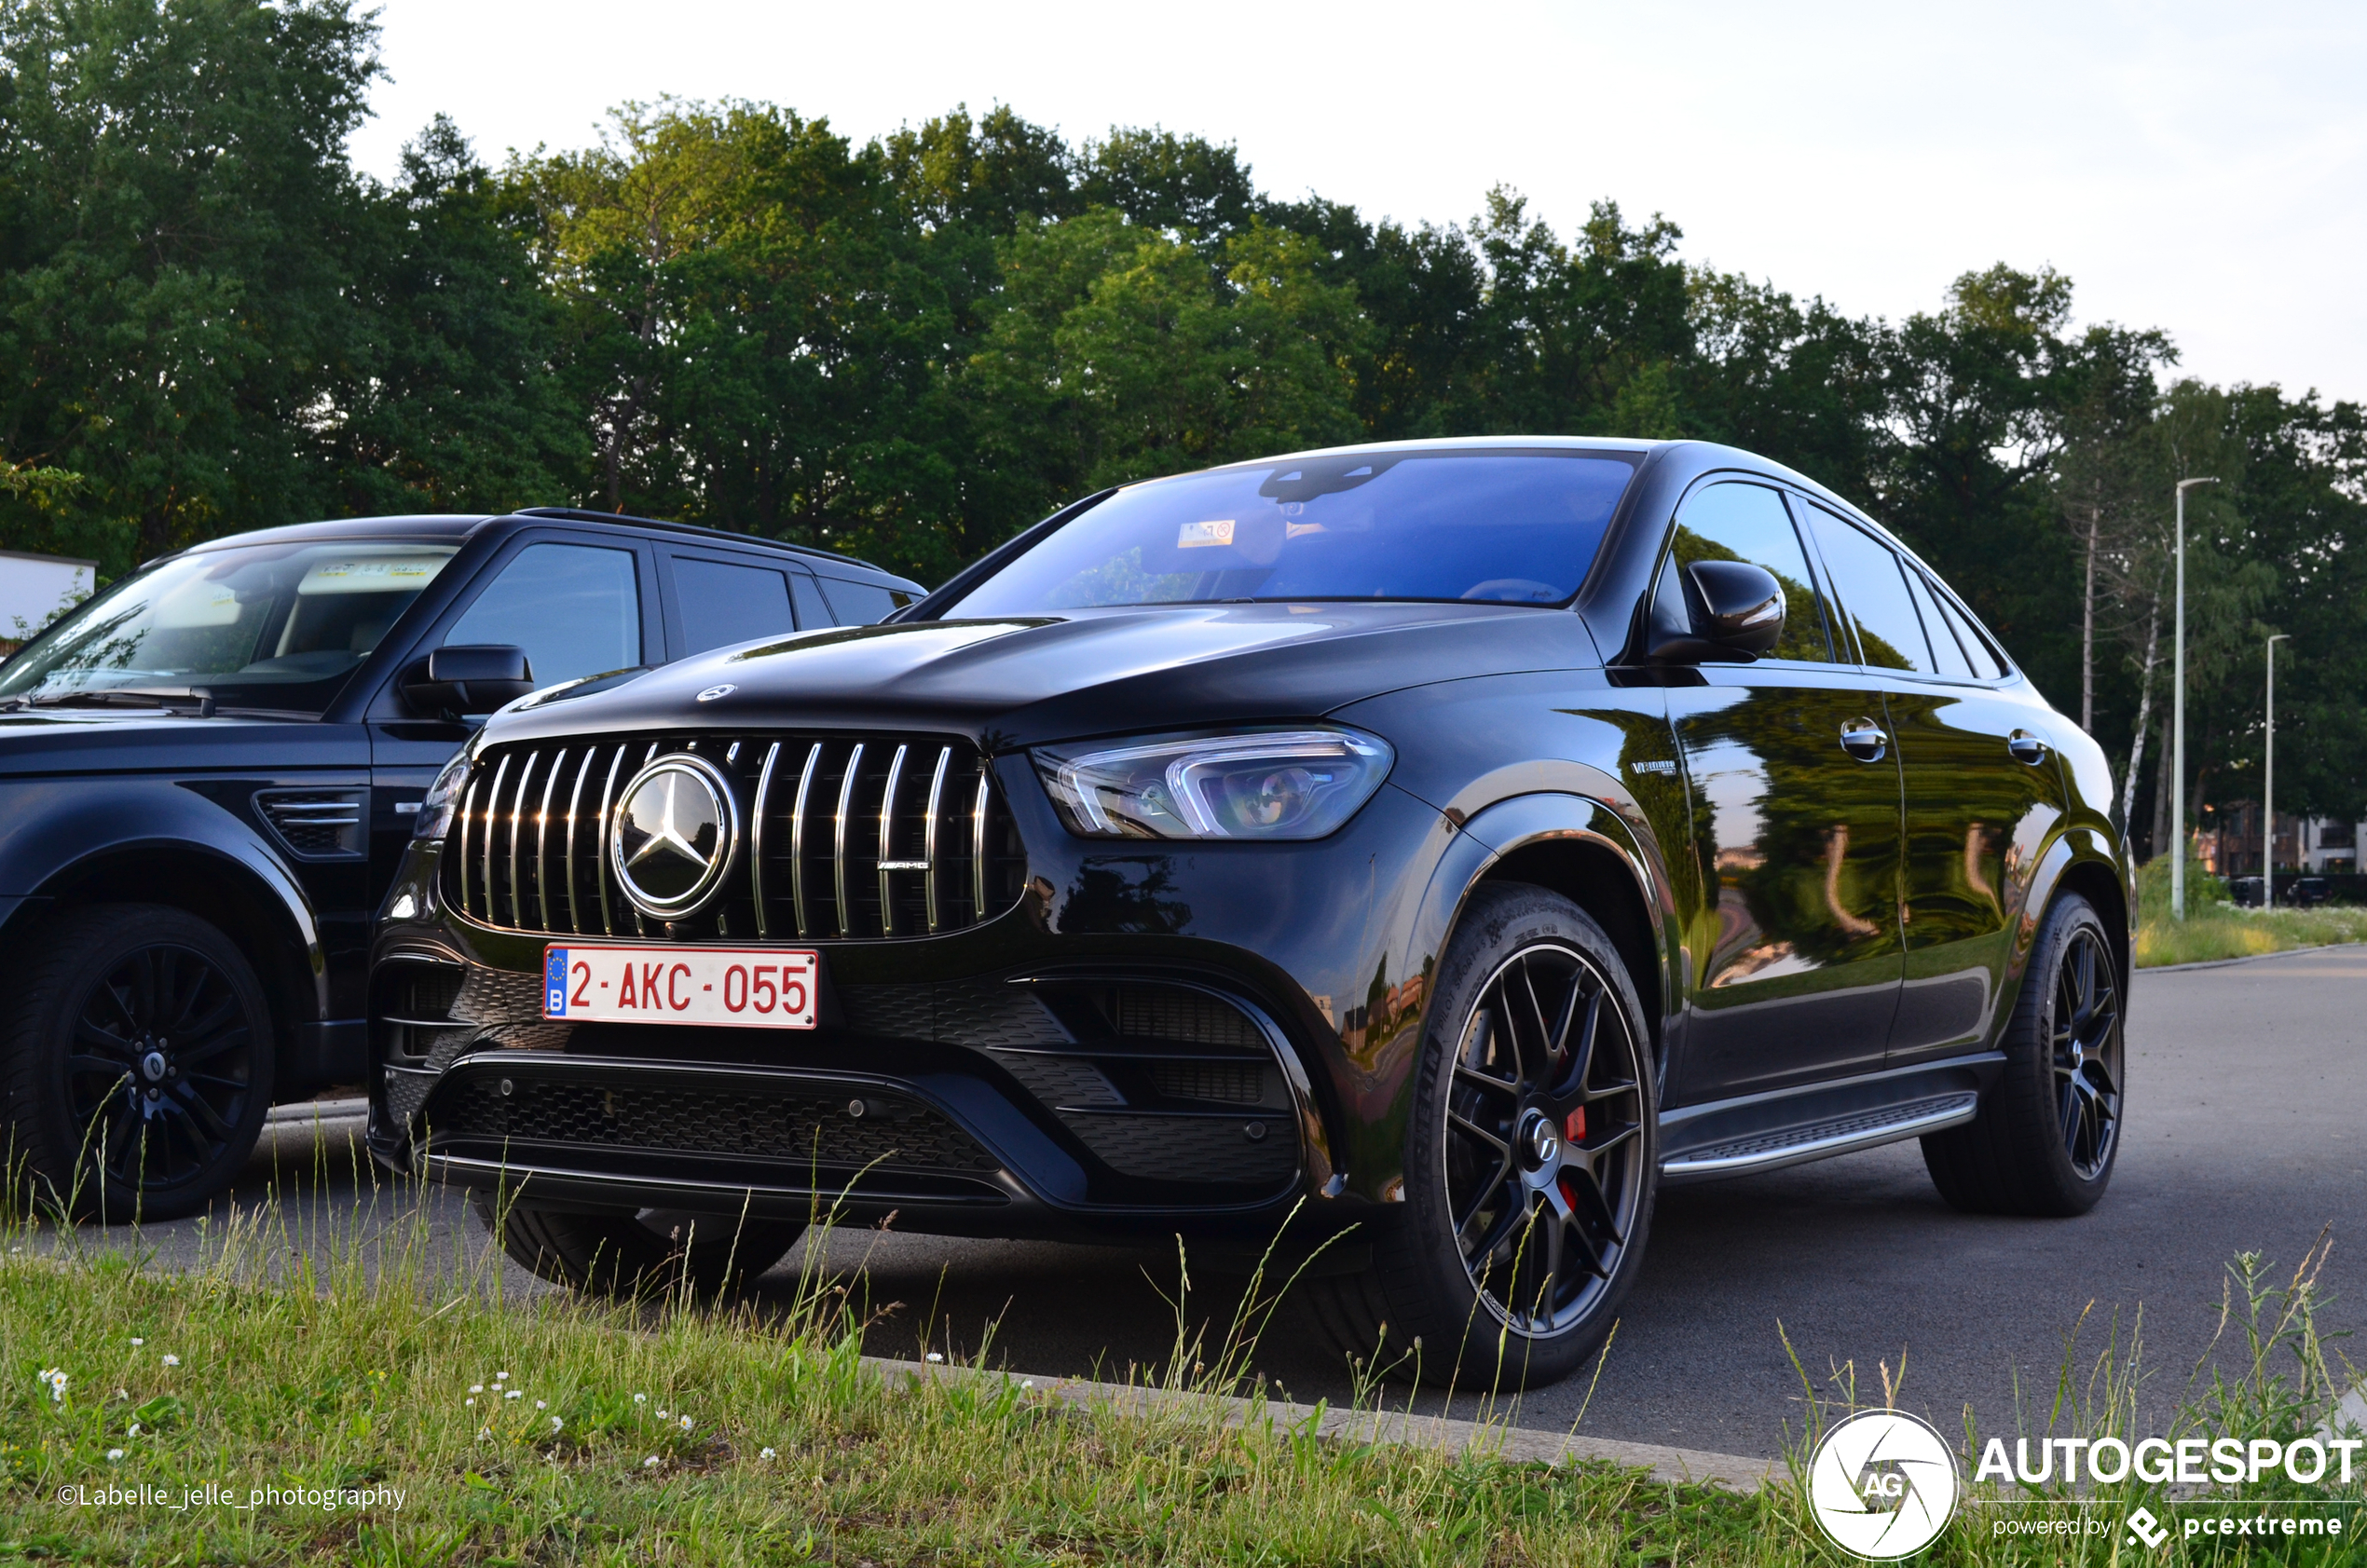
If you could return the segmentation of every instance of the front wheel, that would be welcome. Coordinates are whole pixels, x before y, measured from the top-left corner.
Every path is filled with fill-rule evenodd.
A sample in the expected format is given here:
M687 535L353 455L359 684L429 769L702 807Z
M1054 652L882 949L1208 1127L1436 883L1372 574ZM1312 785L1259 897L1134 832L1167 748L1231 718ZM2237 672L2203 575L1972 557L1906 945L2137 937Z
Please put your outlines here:
M1644 1014L1619 952L1594 920L1567 898L1532 885L1486 885L1473 893L1438 972L1407 1138L1404 1210L1375 1235L1373 1268L1361 1275L1307 1281L1308 1303L1320 1330L1339 1349L1387 1372L1437 1384L1509 1389L1552 1383L1573 1373L1607 1334L1640 1264L1657 1180L1656 1098Z
M2085 1213L2102 1197L2117 1156L2125 1098L2124 1013L2118 970L2104 924L2086 899L2068 892L2055 901L2045 918L2019 998L2002 1039L2005 1068L1972 1123L1922 1139L1928 1172L1944 1200L1966 1212L2064 1217Z

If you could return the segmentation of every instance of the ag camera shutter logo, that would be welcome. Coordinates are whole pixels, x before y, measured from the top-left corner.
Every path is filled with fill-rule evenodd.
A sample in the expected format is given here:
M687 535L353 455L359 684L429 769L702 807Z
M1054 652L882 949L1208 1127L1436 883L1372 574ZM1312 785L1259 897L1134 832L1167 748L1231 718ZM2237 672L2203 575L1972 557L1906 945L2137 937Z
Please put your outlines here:
M1820 1442L1812 1461L1808 1486L1812 1511L1827 1535L1844 1550L1869 1561L1893 1561L1915 1554L1936 1539L1952 1517L1961 1487L1955 1458L1935 1429L1916 1417L1893 1410L1861 1411L1833 1427Z

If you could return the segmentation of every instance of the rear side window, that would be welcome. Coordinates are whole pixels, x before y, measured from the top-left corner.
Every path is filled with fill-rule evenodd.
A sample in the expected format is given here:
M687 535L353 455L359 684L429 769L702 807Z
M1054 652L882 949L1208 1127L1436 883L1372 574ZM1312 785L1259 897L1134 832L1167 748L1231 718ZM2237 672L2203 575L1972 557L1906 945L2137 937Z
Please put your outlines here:
M1910 565L1906 567L1906 579L1934 654L1936 670L1941 675L1959 679L1971 679L1973 671L1957 640L1956 635L1940 615L1935 598L1924 579Z
M676 556L673 565L686 654L695 654L737 643L786 634L795 629L787 579L781 570L708 560Z
M828 606L824 600L814 578L800 569L789 574L798 626L804 630L830 627L838 623Z
M1985 679L2002 678L2005 674L2005 667L1989 639L1946 593L1936 589L1932 595L1943 619L1953 632L1971 666L1975 678Z
M1837 515L1813 506L1807 509L1842 615L1855 633L1863 665L1936 674L1934 661L1897 556L1885 545Z
M638 666L642 661L640 604L636 555L631 551L546 541L527 546L504 566L446 634L445 645L503 644L525 648L534 682L544 687L578 677Z
M895 598L884 586L825 578L823 586L839 623L846 625L871 624L883 619L897 607Z
M1825 663L1833 661L1826 617L1813 572L1780 495L1767 486L1743 483L1719 483L1693 492L1680 511L1672 556L1682 566L1704 560L1740 561L1761 566L1774 576L1786 594L1786 609L1782 636L1766 657Z

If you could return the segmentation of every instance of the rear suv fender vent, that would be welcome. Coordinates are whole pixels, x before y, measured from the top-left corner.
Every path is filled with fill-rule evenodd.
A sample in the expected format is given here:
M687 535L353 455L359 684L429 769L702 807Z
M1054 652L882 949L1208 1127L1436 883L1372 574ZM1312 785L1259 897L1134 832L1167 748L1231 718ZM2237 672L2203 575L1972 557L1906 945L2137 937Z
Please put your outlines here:
M1019 902L1025 881L1025 855L987 760L970 743L939 737L703 734L496 745L478 760L445 844L442 874L445 899L465 919L498 929L580 936L773 941L905 938L956 932L993 919ZM606 854L609 826L631 778L658 757L697 755L729 782L744 829L720 892L692 914L668 922L642 915L617 886Z

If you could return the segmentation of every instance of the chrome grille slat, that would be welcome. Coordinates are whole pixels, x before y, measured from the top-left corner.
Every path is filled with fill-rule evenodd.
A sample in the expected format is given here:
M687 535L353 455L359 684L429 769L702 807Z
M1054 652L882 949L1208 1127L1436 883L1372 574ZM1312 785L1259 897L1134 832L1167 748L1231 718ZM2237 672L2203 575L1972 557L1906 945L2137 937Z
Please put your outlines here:
M768 748L760 768L751 814L751 839L748 862L757 935L761 940L769 935L763 862L765 840L766 809L773 772L780 750L780 742L774 741ZM740 744L734 742L726 760L736 758Z
M551 803L555 784L568 751L563 746L554 757L546 774L540 805L537 815L535 868L538 908L541 928L545 933L553 930L549 899L550 880L547 853L547 841Z
M581 794L598 750L597 746L586 746L568 800L567 828L563 852L567 871L567 899L569 928L577 932L583 928L577 891L577 828L581 811ZM597 831L595 827L594 842L597 843Z
M809 751L797 791L791 823L791 851L793 899L798 935L802 938L810 932L805 892L804 837L809 793L823 750L821 743L815 742Z
M482 873L486 920L489 924L498 922L498 914L493 902L493 839L501 786L511 759L506 754L498 765L487 797L484 827L485 842L482 848Z
M1023 851L988 761L970 744L935 734L723 731L564 737L486 748L462 793L458 826L440 875L447 907L474 923L539 936L688 942L916 940L958 933L1001 915L1019 899L1027 878ZM653 759L691 753L721 762L746 836L716 895L682 918L663 920L640 913L610 876L612 822L631 779Z
M833 868L839 934L841 937L852 935L847 879L847 834L854 796L865 746L858 742L850 753L841 782L835 825Z
M602 792L599 814L595 826L594 851L599 907L604 934L615 934L609 891L606 878L607 854L605 839L610 816L610 807L617 780L627 748L620 743L612 760Z
M881 907L880 918L882 935L895 935L890 862L894 857L892 840L895 806L909 747L899 743L891 763L880 805L877 875Z
M954 748L949 745L941 747L933 773L926 804L923 857L927 866L924 873L926 928L934 935L940 926L938 896L938 825L944 784Z

